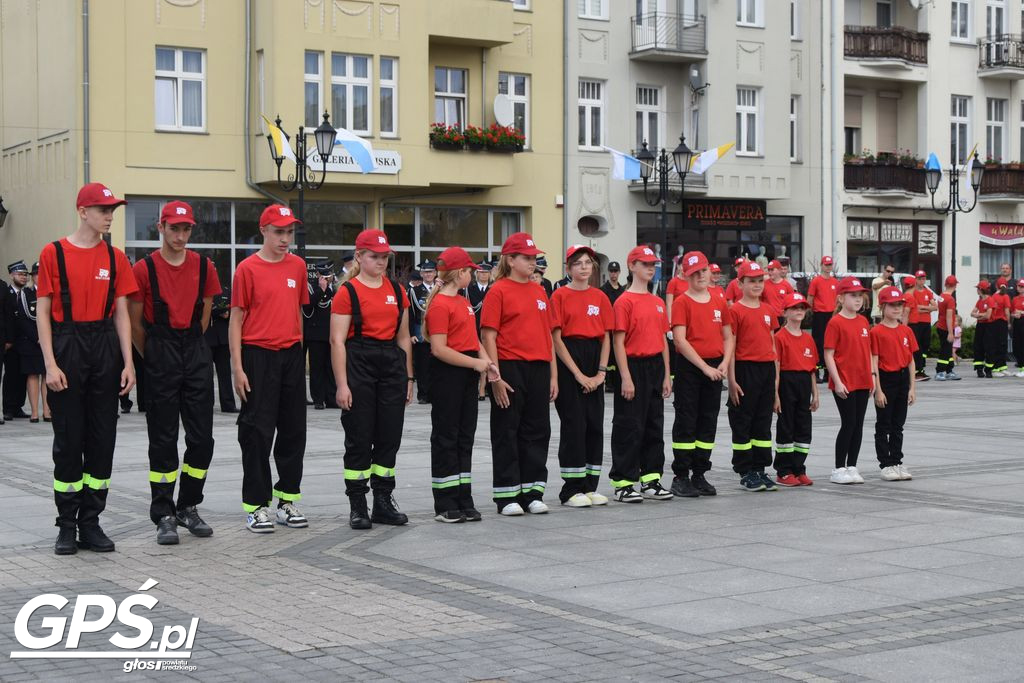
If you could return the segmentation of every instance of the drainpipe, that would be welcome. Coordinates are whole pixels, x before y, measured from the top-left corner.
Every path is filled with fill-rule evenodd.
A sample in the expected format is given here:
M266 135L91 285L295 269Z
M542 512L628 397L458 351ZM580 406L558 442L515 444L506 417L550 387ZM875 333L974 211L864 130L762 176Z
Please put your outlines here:
M565 2L563 6L563 88L562 92L563 118L563 151L562 164L563 168L562 189L563 204L562 208L563 216L563 249L569 245L569 212L566 204L569 170L569 136L568 132L569 120L568 108L569 78L569 56L568 44L570 15L569 10L569 3Z
M486 111L487 89L486 85L487 81L487 56L489 48L481 48L481 85L480 108L480 123L481 127L486 127Z
M90 170L90 107L89 74L89 0L82 0L82 39L83 79L82 86L83 108L83 130L82 134L83 142L83 184L89 184L91 175Z
M831 83L830 104L831 108L830 117L830 171L829 175L832 181L830 190L831 206L831 242L828 253L832 253L835 249L837 242L837 230L841 217L839 204L837 200L840 193L836 185L837 171L840 167L840 151L838 146L837 125L837 114L839 106L839 92L840 76L839 72L840 60L836 55L840 45L839 24L837 18L841 10L840 0L832 0L831 5L830 28L830 42L831 52L830 59ZM845 262L843 267L849 267Z
M245 182L248 187L276 203L287 204L287 200L280 198L269 192L259 185L253 182L251 174L251 143L252 139L251 130L251 55L252 0L245 0L245 29L244 86L244 136Z

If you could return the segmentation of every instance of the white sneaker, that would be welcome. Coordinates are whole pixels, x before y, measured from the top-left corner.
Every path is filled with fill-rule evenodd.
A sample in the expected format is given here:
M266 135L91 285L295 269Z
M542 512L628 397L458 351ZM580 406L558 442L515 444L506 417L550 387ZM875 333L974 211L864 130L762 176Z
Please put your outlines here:
M596 492L589 492L585 494L590 500L593 506L603 506L608 504L609 500L606 496Z
M531 514L545 514L549 512L549 508L543 501L539 500L535 500L528 503L527 511Z
M832 483L845 485L854 483L854 482L849 473L848 468L844 467L833 469L829 479Z
M249 530L255 533L273 533L275 529L271 517L269 509L264 506L259 508L247 514L247 520L246 525Z
M1003 371L996 371L991 375L994 377L1007 377L1008 375L1009 374Z
M889 466L881 469L881 479L884 481L897 481L902 479L898 466Z
M521 506L517 503L514 502L507 505L500 510L500 514L504 516L521 516L525 514Z
M1020 378L1024 378L1024 370L1021 370L1014 374L1016 375L1013 376Z
M308 520L292 502L282 502L276 512L277 523L292 528L304 528L308 527Z
M578 508L591 507L593 503L587 495L583 493L578 493L562 503L563 506ZM540 502L539 500L534 502Z
M847 470L853 484L863 484L865 481L855 466L849 466Z
M903 465L901 464L897 466L901 481L902 480L912 480L913 478L909 470Z

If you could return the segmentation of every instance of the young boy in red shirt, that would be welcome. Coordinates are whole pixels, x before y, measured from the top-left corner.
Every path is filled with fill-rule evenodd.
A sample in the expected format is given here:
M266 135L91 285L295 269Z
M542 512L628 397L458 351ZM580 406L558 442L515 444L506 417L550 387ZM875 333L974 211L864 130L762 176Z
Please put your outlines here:
M1024 378L1024 279L1019 279L1016 284L1017 295L1012 299L1011 306L1011 311L1013 350L1015 356L1018 371L1014 376Z
M764 290L762 297L763 301L771 307L779 320L780 325L784 325L784 304L793 290L788 281L784 279L784 272L780 261L773 260L768 263L767 269L768 277L765 281Z
M302 305L309 303L305 261L289 252L298 221L287 207L275 204L264 209L259 221L263 244L260 250L239 263L233 278L229 338L235 389L242 401L238 422L238 440L241 447L243 474L242 490L243 508L247 514L247 528L254 533L269 533L275 530L269 506L274 496L279 500L276 515L277 523L294 528L307 527L308 521L295 504L301 497L300 488L306 438L305 365L302 349ZM270 459L272 446L279 481L271 486Z
M981 280L976 287L978 299L970 314L976 321L974 344L974 355L973 366L979 378L992 378L992 365L987 356L990 345L988 339L991 319L993 314L990 292L991 286L989 281Z
M954 296L958 282L956 275L948 275L944 282L944 290L938 299L938 318L936 324L936 330L940 343L939 355L936 364L936 380L941 381L962 379L954 370L953 344L955 335L956 302Z
M788 295L783 303L786 325L775 334L775 342L779 369L776 390L776 407L777 413L775 466L778 485L790 487L814 484L806 473L806 459L809 453L812 430L812 412L817 410L819 403L818 390L814 375L818 362L814 339L800 328L810 304L801 294L795 292Z
M765 274L759 263L747 261L741 266L737 276L744 296L730 308L732 326L735 337L735 354L728 370L729 400L728 416L732 433L733 451L732 464L734 472L741 475L741 488L750 492L778 490L776 484L764 471L772 462L771 422L774 405L777 367L773 331L778 328L778 322L770 306L761 301Z
M135 383L129 318L126 297L137 290L130 264L124 253L102 241L109 231L114 209L125 203L99 182L82 186L76 202L80 225L72 235L42 248L37 293L37 323L46 372L46 381L53 422L54 491L59 531L54 550L57 555L75 554L78 547L104 553L116 549L99 525L99 518L104 509L109 489L116 432L118 395L127 395Z
M911 474L903 465L903 430L907 414L907 408L915 402L915 384L910 376L915 366L914 354L917 350L917 341L912 330L901 323L903 303L903 295L894 287L886 287L879 291L878 300L882 310L882 321L870 330L871 361L874 384L874 398L876 410L875 447L881 471L881 478L886 481L911 480Z
M920 380L926 380L930 378L925 371L931 332L931 313L938 309L933 292L926 285L927 273L921 269L915 272L915 285L913 291L913 303L908 325L914 334L918 345L918 350L914 357L916 370L915 379Z
M162 247L136 262L133 271L140 290L130 297L129 312L131 316L133 343L146 365L145 411L149 440L149 476L152 499L149 515L158 528L157 544L171 545L179 543L177 526L184 526L195 536L208 537L214 532L199 515L196 507L203 499L203 488L214 450L212 356L203 335L209 323L213 297L221 292L218 276L212 260L186 248L195 222L191 206L184 202L172 201L164 205L158 226ZM180 472L181 482L177 504L173 498L179 463L177 448L179 418L184 428L186 448Z
M1011 300L1007 293L1008 280L1004 277L999 277L996 282L996 292L989 297L992 313L989 323L988 335L986 339L986 370L991 370L992 377L1004 377L1009 376L1007 369L1007 348L1008 324Z
M834 262L832 256L826 255L821 258L821 274L813 278L810 283L807 294L808 301L811 307L812 319L812 335L815 341L819 359L818 372L821 373L817 381L823 384L827 379L824 370L824 345L825 331L836 309L838 281L833 274Z

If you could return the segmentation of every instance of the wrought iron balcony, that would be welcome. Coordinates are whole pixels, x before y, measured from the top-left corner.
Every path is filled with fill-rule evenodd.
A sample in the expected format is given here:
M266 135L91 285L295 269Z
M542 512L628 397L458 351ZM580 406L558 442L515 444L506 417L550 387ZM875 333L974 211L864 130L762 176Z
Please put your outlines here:
M925 178L924 168L908 167L897 164L861 164L845 163L844 168L844 188L849 191L882 194L895 193L926 194Z
M987 166L984 173L979 193L982 199L997 200L1001 198L1018 201L1024 196L1024 168L1019 164L1014 164L1013 167L1005 165L999 166Z
M1005 34L985 37L978 40L979 52L979 76L984 77L1006 78L1013 80L1024 78L1024 40L1018 35Z
M643 59L655 61L695 61L707 57L707 21L705 16L677 14L655 12L631 17L631 57L635 59Z
M929 34L899 27L879 28L881 27L845 25L844 56L849 59L898 62L913 66L927 64Z

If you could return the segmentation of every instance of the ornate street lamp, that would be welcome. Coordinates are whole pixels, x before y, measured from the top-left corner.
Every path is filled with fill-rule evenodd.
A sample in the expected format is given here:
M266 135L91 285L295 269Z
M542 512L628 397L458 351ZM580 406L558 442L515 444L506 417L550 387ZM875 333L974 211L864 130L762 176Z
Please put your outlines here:
M680 188L678 194L669 188L669 177L670 173L668 153L663 147L657 156L648 149L646 140L642 144L642 148L636 157L640 162L640 172L644 187L644 199L651 206L661 206L660 223L662 234L662 260L668 257L669 252L667 222L667 208L669 203L681 205L681 220L685 223L685 179L690 167L694 152L685 144L685 136L681 134L679 145L671 152L674 169L680 180ZM648 191L648 184L656 165L658 186L656 195L651 195ZM663 261L662 268L662 279L667 280L671 275L671 268L666 268Z
M985 169L976 153L970 163L970 183L974 193L973 201L969 207L964 207L960 201L959 179L962 174L967 172L967 163L958 168L955 162L951 164L948 174L950 187L948 200L945 206L936 206L935 199L935 194L940 184L942 176L942 170L934 156L930 157L926 166L925 179L927 188L931 196L932 209L939 215L951 215L951 267L950 274L956 275L956 245L957 213L970 213L976 207L978 200L978 195Z

